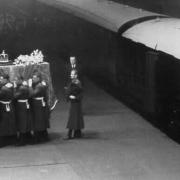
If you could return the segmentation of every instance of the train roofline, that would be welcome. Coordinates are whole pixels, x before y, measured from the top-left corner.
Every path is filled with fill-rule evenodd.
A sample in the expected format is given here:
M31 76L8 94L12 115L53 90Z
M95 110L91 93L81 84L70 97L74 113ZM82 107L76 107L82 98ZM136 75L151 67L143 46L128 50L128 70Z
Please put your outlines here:
M176 18L166 17L168 18L159 18L146 21L143 22L135 25L131 27L121 34L122 36L123 37L131 40L134 42L140 43L157 51L161 51L167 54L169 54L173 56L178 59L180 59L180 19Z
M72 14L76 16L81 18L98 25L107 29L114 32L118 32L120 27L124 24L129 21L147 16L159 16L162 14L155 13L148 11L136 8L121 4L111 1L105 0L101 1L97 0L75 0L77 1L71 0L38 0L38 1L61 10Z
M65 12L67 12L73 15L100 26L111 31L115 32L128 39L130 39L134 42L140 43L155 50L164 52L173 56L180 59L180 49L179 51L180 43L180 39L178 43L178 39L173 35L176 34L180 38L180 31L178 30L180 26L180 19L174 18L161 14L155 13L148 11L132 7L107 0L100 1L100 0L55 0L36 0L42 3L52 6ZM163 28L164 25L165 29L171 29L171 33L167 34L166 32L159 33L159 37L157 36L157 32L158 28L164 29ZM153 27L152 33L150 33L152 27L149 26L145 27L151 23L157 23L157 28ZM173 25L172 23L168 23L169 19L177 22ZM155 33L157 40L153 38ZM162 41L162 39L167 39L167 41ZM149 39L145 38L148 37Z

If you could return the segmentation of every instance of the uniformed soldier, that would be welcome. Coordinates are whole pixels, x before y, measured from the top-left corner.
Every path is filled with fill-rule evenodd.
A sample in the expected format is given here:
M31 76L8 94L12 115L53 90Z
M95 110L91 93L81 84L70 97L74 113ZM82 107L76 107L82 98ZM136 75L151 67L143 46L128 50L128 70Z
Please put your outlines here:
M8 139L5 137L8 137L16 135L16 127L15 116L15 112L13 102L14 97L13 90L13 85L9 80L9 76L5 74L0 76L0 137L1 139L0 146L4 146L7 142L4 142Z
M34 74L32 78L32 99L31 103L32 107L33 123L34 134L36 141L36 142L40 142L47 141L48 139L48 133L47 128L51 127L50 126L49 120L50 116L50 112L49 107L47 101L47 90L48 86L47 84L42 78L41 74L38 72Z
M16 101L15 102L16 118L16 122L18 134L18 141L17 145L25 145L30 140L32 128L32 118L31 113L29 100L30 98L30 90L28 85L28 81L26 81L22 78L24 77L19 77L14 83L14 96Z

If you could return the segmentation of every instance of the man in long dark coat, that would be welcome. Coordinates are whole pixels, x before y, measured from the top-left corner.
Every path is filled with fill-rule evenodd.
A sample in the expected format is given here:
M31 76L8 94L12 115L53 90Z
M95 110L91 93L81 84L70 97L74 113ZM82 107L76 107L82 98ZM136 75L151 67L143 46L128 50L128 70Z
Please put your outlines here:
M47 128L51 127L50 126L49 120L50 116L50 112L49 107L47 101L47 88L48 88L47 84L43 79L42 81L42 77L40 73L37 73L33 75L32 82L32 101L31 105L32 105L33 122L33 126L35 138L37 142L40 142L48 140L48 135Z
M82 68L81 64L77 61L77 60L75 56L71 56L69 59L69 61L66 66L66 75L67 81L65 82L69 82L71 78L70 75L71 77L71 72L72 70L76 70L78 77L79 80L82 81L82 75L83 77Z
M64 86L65 94L66 96L67 95L66 90L67 92L67 86L70 84L71 80L71 73L74 69L75 70L78 78L81 82L82 84L83 80L83 77L82 68L80 64L77 60L75 56L71 56L69 59L69 62L66 64L65 69L65 75L66 73L65 80L65 88ZM66 97L66 99L69 99L67 96Z
M70 105L69 117L67 125L68 130L69 128L68 135L68 139L71 139L73 134L72 134L74 130L74 137L77 138L81 138L81 129L85 128L84 127L84 122L83 117L81 104L82 96L82 88L81 83L77 78L77 72L76 70L72 70L71 73L71 81L68 86L67 89L67 95L71 104Z

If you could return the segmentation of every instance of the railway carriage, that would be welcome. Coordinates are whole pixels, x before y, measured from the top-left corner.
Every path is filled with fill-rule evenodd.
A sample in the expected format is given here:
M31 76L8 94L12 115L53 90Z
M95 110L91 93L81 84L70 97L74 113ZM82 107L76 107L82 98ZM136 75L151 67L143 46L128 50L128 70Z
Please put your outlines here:
M80 23L72 22L67 22L67 24L73 23L78 28L68 32L77 31L81 37L82 43L79 41L79 46L84 46L74 53L81 54L87 74L105 84L111 85L111 90L113 86L113 93L118 94L123 101L156 123L168 127L172 125L179 126L179 122L178 117L174 118L170 113L176 111L180 94L180 39L180 19L171 17L161 14L155 13L106 0L75 0L38 0L39 3L45 4L66 13L69 16L77 18Z

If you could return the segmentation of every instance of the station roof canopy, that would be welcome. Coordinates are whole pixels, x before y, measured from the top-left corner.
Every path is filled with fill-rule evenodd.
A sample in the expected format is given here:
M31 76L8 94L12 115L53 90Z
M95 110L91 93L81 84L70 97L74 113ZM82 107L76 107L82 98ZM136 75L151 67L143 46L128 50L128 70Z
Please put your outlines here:
M144 44L146 46L156 50L162 51L175 57L180 59L180 19L174 18L170 18L170 17L151 12L121 4L108 0L38 0L38 1L70 13L76 16L98 25L114 32L118 32L124 37L132 40L132 41ZM167 17L165 18L155 18L159 16L160 17ZM148 17L154 17L149 19Z
M111 1L107 0L37 0L39 1L55 7L67 12L69 12L79 17L96 24L101 26L112 31L117 32L122 25L129 21L147 16L153 16L158 15L158 14L147 11L144 10L131 7Z

